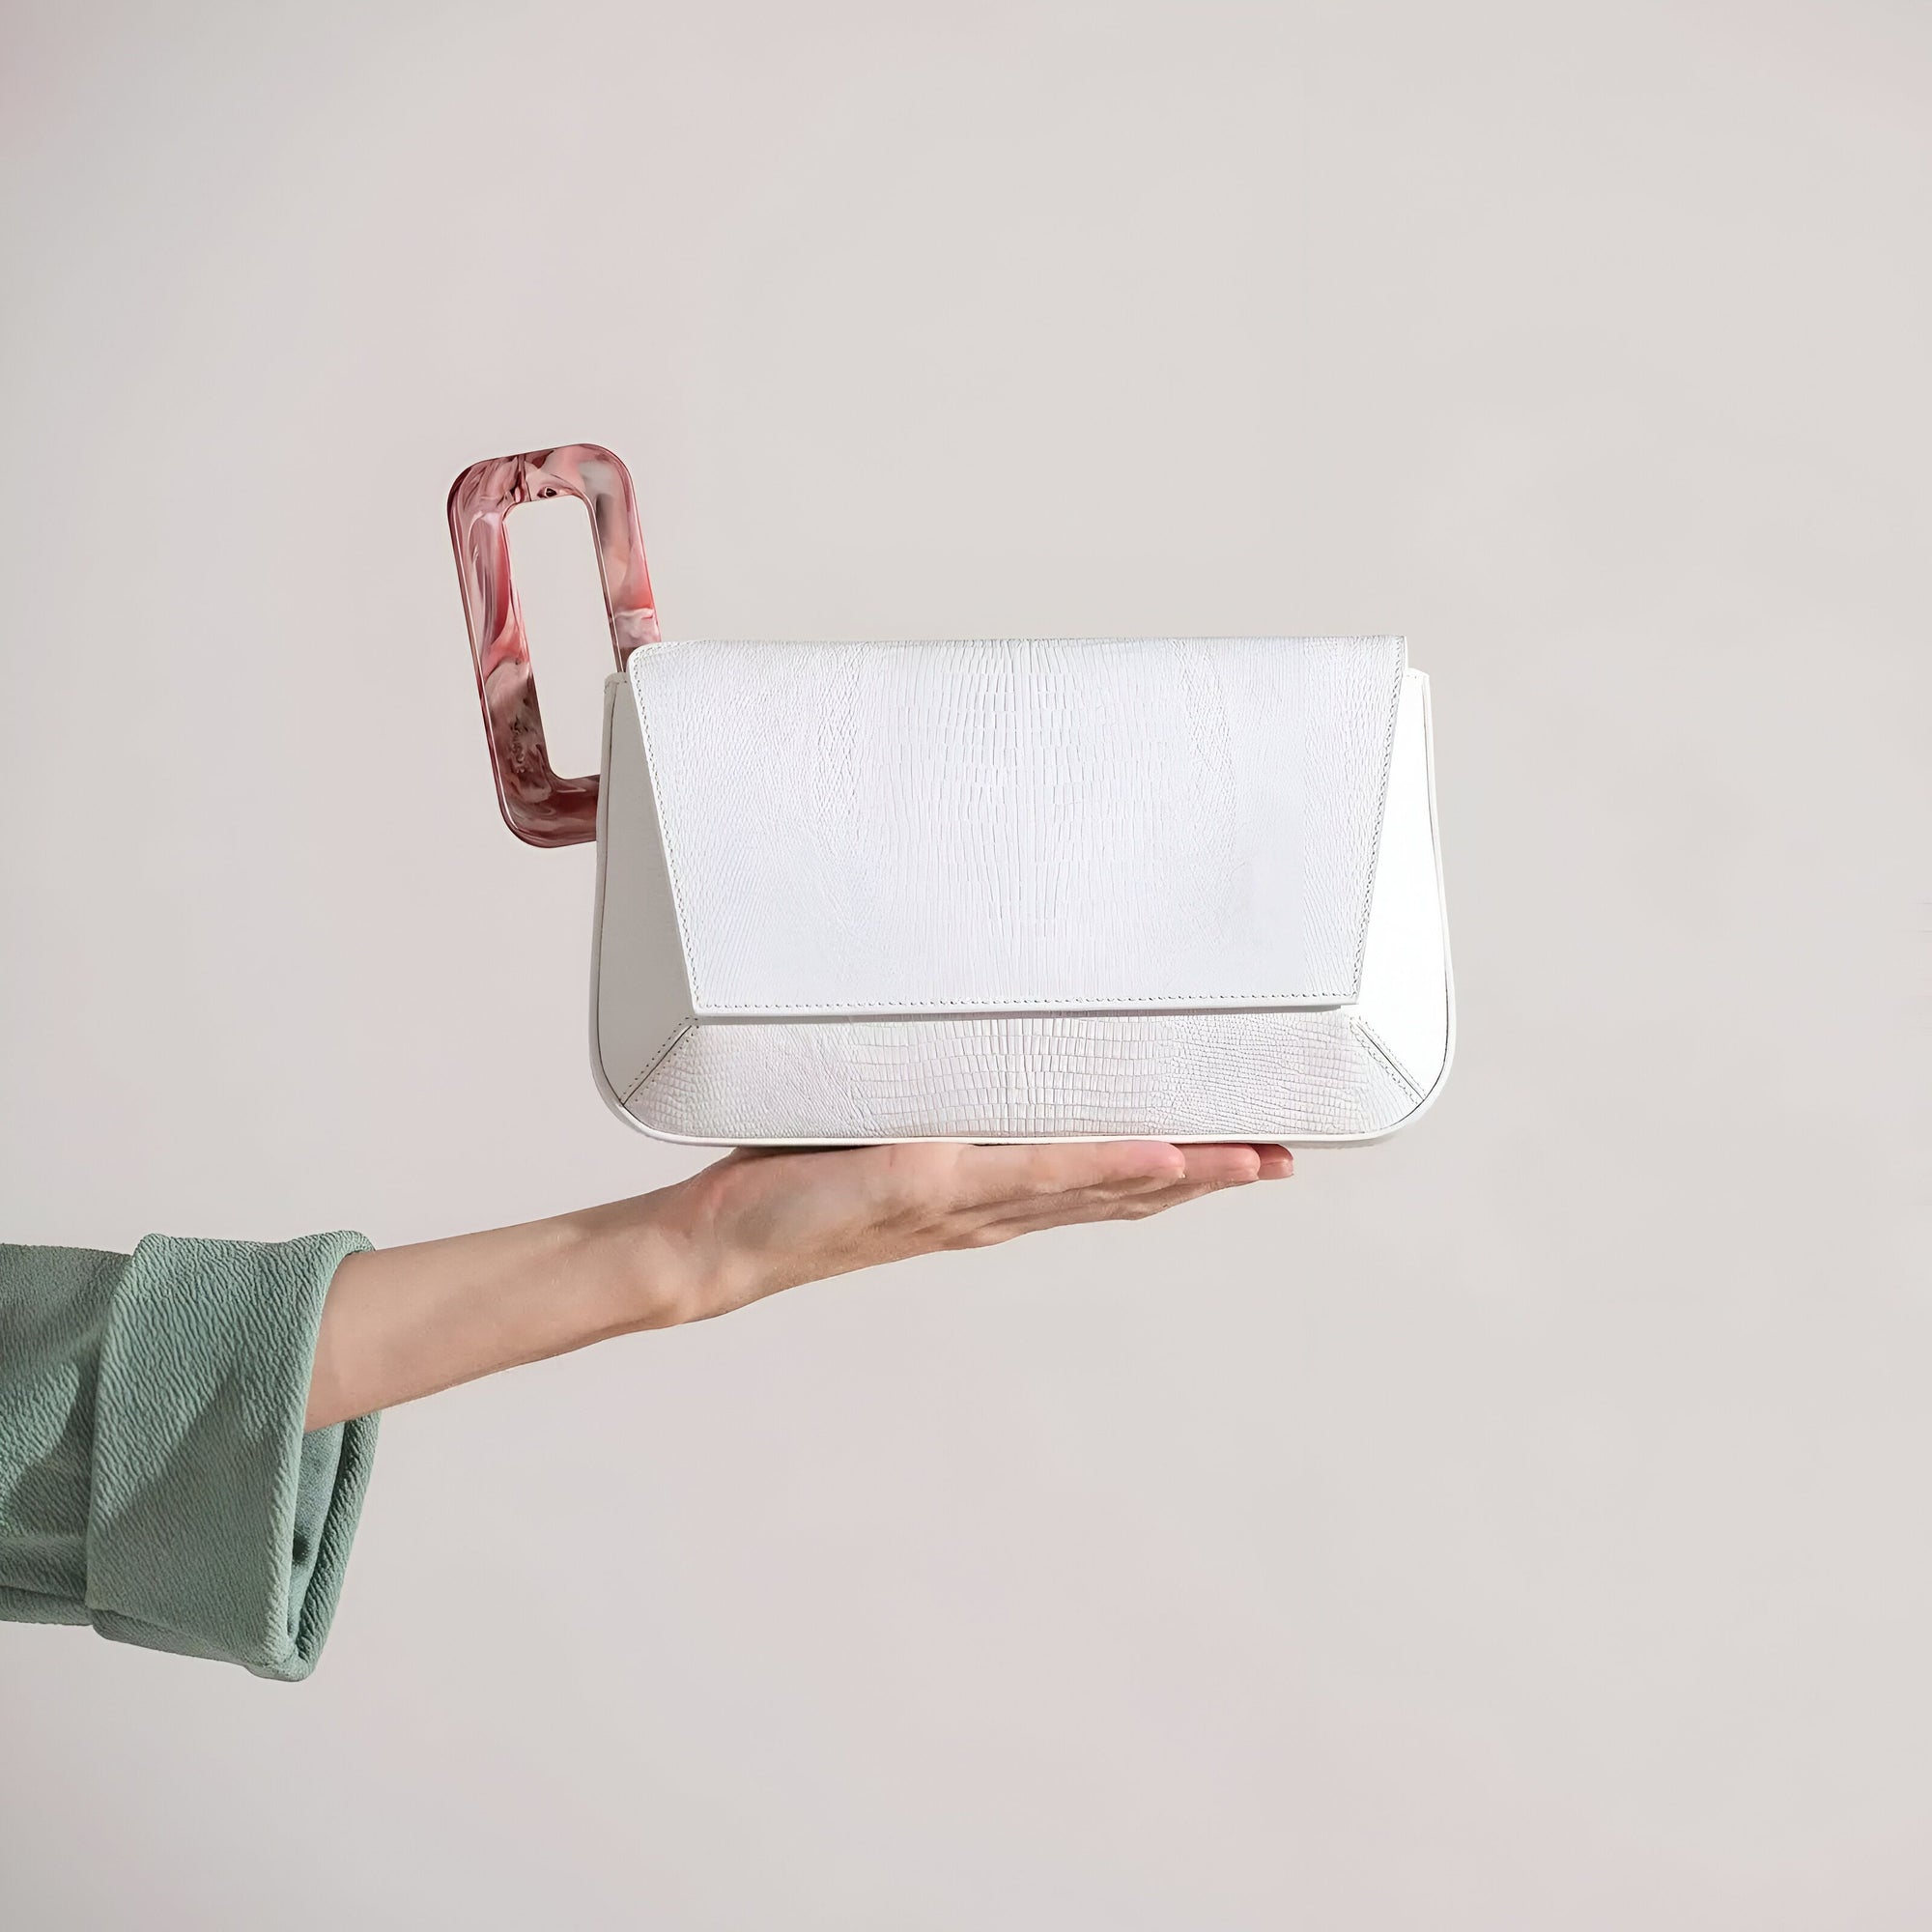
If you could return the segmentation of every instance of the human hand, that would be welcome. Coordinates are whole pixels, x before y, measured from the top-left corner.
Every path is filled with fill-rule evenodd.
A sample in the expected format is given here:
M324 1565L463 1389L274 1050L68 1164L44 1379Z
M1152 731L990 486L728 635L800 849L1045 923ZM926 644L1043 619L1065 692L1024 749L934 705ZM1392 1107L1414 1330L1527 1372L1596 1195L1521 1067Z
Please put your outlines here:
M806 1151L743 1150L647 1200L659 1204L657 1233L669 1243L676 1264L642 1291L661 1312L646 1326L707 1319L786 1288L928 1252L988 1246L1045 1228L1103 1220L1137 1220L1220 1189L1293 1174L1293 1156L1281 1146L1230 1144L1178 1146L1150 1140L1012 1146L921 1143Z
M1215 1190L1292 1174L1293 1158L1282 1147L1115 1142L995 1147L931 1143L803 1151L737 1151L688 1179L642 1196L536 1222L348 1257L337 1269L325 1303L312 1374L306 1427L314 1429L615 1335L714 1317L791 1286L932 1251L992 1245L1028 1232L1079 1222L1142 1218Z

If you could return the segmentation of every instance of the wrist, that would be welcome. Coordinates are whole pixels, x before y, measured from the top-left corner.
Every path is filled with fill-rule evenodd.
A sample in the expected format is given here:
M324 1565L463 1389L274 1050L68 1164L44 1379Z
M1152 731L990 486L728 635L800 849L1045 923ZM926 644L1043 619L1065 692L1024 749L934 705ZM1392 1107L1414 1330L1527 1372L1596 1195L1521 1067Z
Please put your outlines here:
M641 1196L582 1210L560 1217L569 1254L565 1272L585 1286L587 1318L603 1336L678 1325L711 1312L719 1269L686 1208L684 1183Z

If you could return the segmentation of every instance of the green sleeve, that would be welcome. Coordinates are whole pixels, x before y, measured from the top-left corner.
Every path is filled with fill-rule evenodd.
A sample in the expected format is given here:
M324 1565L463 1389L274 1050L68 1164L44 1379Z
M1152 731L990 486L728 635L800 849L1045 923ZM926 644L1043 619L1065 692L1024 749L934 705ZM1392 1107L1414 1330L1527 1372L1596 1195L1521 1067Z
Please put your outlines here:
M337 1233L278 1244L148 1237L129 1255L0 1245L0 1618L90 1625L106 1637L167 1651L238 1662L261 1676L295 1681L313 1669L329 1626L371 1466L378 1422L371 1416L304 1435L302 1426L323 1299L340 1260L370 1245L359 1235Z

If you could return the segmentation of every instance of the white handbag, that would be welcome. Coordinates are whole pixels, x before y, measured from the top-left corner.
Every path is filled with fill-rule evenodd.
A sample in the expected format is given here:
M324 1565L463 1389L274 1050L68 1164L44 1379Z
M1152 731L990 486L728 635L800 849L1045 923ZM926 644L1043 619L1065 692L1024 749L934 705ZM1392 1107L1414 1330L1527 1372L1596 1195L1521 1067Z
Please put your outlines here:
M539 846L598 840L591 1010L592 1065L603 1095L627 1122L664 1140L719 1145L1106 1138L1358 1145L1417 1119L1440 1090L1453 1050L1454 1013L1434 802L1429 687L1397 637L843 642L661 641L628 473L608 450L575 445L473 465L453 486L449 514L500 800L510 829ZM551 772L509 561L504 520L517 503L561 494L582 497L592 514L618 666L607 688L602 781Z

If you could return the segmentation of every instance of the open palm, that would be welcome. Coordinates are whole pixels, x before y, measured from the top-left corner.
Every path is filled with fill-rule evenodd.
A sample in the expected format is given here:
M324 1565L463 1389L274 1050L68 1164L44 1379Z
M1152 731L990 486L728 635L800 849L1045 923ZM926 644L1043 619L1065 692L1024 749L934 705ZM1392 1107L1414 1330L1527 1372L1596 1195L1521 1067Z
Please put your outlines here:
M1293 1157L1280 1146L1240 1144L1175 1145L1151 1140L1016 1146L924 1143L806 1151L738 1151L668 1191L668 1204L704 1305L683 1311L682 1320L721 1314L784 1288L936 1250L986 1246L1045 1228L1098 1220L1140 1219L1220 1189L1293 1174Z

